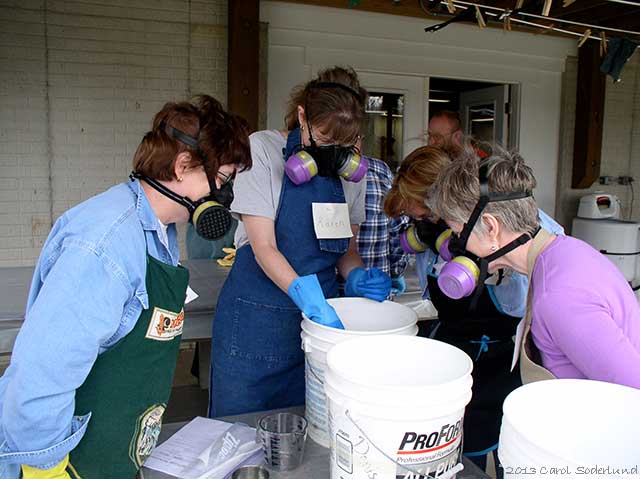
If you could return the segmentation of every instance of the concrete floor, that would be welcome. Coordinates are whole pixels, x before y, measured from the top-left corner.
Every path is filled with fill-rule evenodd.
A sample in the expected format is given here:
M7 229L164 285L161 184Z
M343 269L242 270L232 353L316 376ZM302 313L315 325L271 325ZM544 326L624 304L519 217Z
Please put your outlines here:
M195 343L186 342L181 345L174 376L174 382L172 391L163 421L166 422L174 422L187 421L192 419L196 416L202 416L206 417L208 405L208 390L201 388L196 377L191 373L193 360L195 351Z

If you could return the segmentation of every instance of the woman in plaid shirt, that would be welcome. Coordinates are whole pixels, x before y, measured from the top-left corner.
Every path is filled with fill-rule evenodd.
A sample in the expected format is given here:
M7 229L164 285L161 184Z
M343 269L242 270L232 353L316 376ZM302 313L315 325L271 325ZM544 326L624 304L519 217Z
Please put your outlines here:
M378 268L391 276L392 280L393 293L402 294L406 288L403 276L408 260L408 256L401 247L400 240L400 233L404 225L408 223L408 217L404 215L397 219L388 217L385 213L383 208L384 198L391 189L394 177L392 171L386 163L378 159L367 157L368 162L366 194L365 204L366 216L365 222L361 224L357 239L358 251L367 268Z

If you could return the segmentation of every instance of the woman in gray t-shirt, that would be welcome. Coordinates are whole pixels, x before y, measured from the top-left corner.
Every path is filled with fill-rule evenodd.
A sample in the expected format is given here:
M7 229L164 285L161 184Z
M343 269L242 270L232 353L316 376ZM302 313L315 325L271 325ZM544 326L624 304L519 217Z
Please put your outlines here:
M312 320L328 326L342 328L342 323L325 299L338 295L336 271L346 279L345 289L347 296L363 296L383 301L391 289L391 279L378 269L366 270L357 251L355 239L359 224L365 220L364 202L367 182L362 180L368 166L355 147L364 115L365 90L360 87L356 73L351 69L335 67L320 72L316 79L292 90L286 122L287 131L260 131L251 136L253 169L239 174L234 186L235 196L231 209L241 221L236 234L236 260L219 298L213 328L210 411L211 417L299 405L304 402L304 357L300 347L300 311Z

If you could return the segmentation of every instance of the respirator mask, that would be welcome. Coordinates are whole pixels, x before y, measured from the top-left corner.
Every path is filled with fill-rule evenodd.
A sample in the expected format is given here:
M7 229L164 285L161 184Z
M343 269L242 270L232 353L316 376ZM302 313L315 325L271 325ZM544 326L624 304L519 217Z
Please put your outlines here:
M506 245L488 256L480 258L467 251L466 248L469 237L487 204L491 202L508 201L532 197L531 190L508 193L493 193L488 191L487 168L484 164L480 169L480 197L471 215L459 235L454 233L449 230L443 234L438 247L441 257L447 262L442 269L438 277L438 286L445 295L453 299L458 299L470 296L475 292L470 308L474 309L478 299L484 288L485 281L489 275L488 270L489 264L498 258L503 256L532 239L539 230L539 226L532 231L523 234Z
M307 182L317 175L322 176L335 176L351 182L359 182L365 177L368 167L368 163L365 157L361 156L355 145L348 146L336 145L317 145L315 141L309 120L309 108L305 104L305 116L310 138L310 146L300 145L296 152L287 158L285 164L285 173L294 184L299 185ZM311 82L308 88L338 88L346 91L353 95L361 104L363 100L359 93L344 84L333 82Z
M447 246L450 233L448 227L444 221L440 220L435 222L425 219L412 221L400 234L399 240L401 246L406 253L413 254L421 253L430 248L435 253L441 255L445 253L440 253L438 244L440 244L447 239ZM446 235L443 234L447 231L449 231Z
M179 195L152 178L134 171L130 175L131 179L143 180L161 194L182 205L189 211L189 222L194 226L197 233L204 239L213 241L222 237L231 229L232 219L229 209L234 198L232 177L226 177L222 186L218 188L215 179L209 179L210 191L209 195L195 201L185 196ZM199 157L203 159L203 154L199 147L197 139L187 135L175 128L161 124L159 128L163 128L174 138L184 144L191 147L198 153Z

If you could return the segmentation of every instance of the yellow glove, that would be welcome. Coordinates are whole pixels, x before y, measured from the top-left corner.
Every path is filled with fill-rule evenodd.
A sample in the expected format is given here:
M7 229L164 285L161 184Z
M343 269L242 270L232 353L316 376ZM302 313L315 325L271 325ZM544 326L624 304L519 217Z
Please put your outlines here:
M230 267L232 266L235 259L236 252L236 248L222 248L223 253L224 252L228 254L224 258L218 259L217 258L217 263L225 267Z
M45 470L39 469L26 465L22 465L22 475L23 479L71 479L66 470L69 460L68 454L64 459L52 468Z

